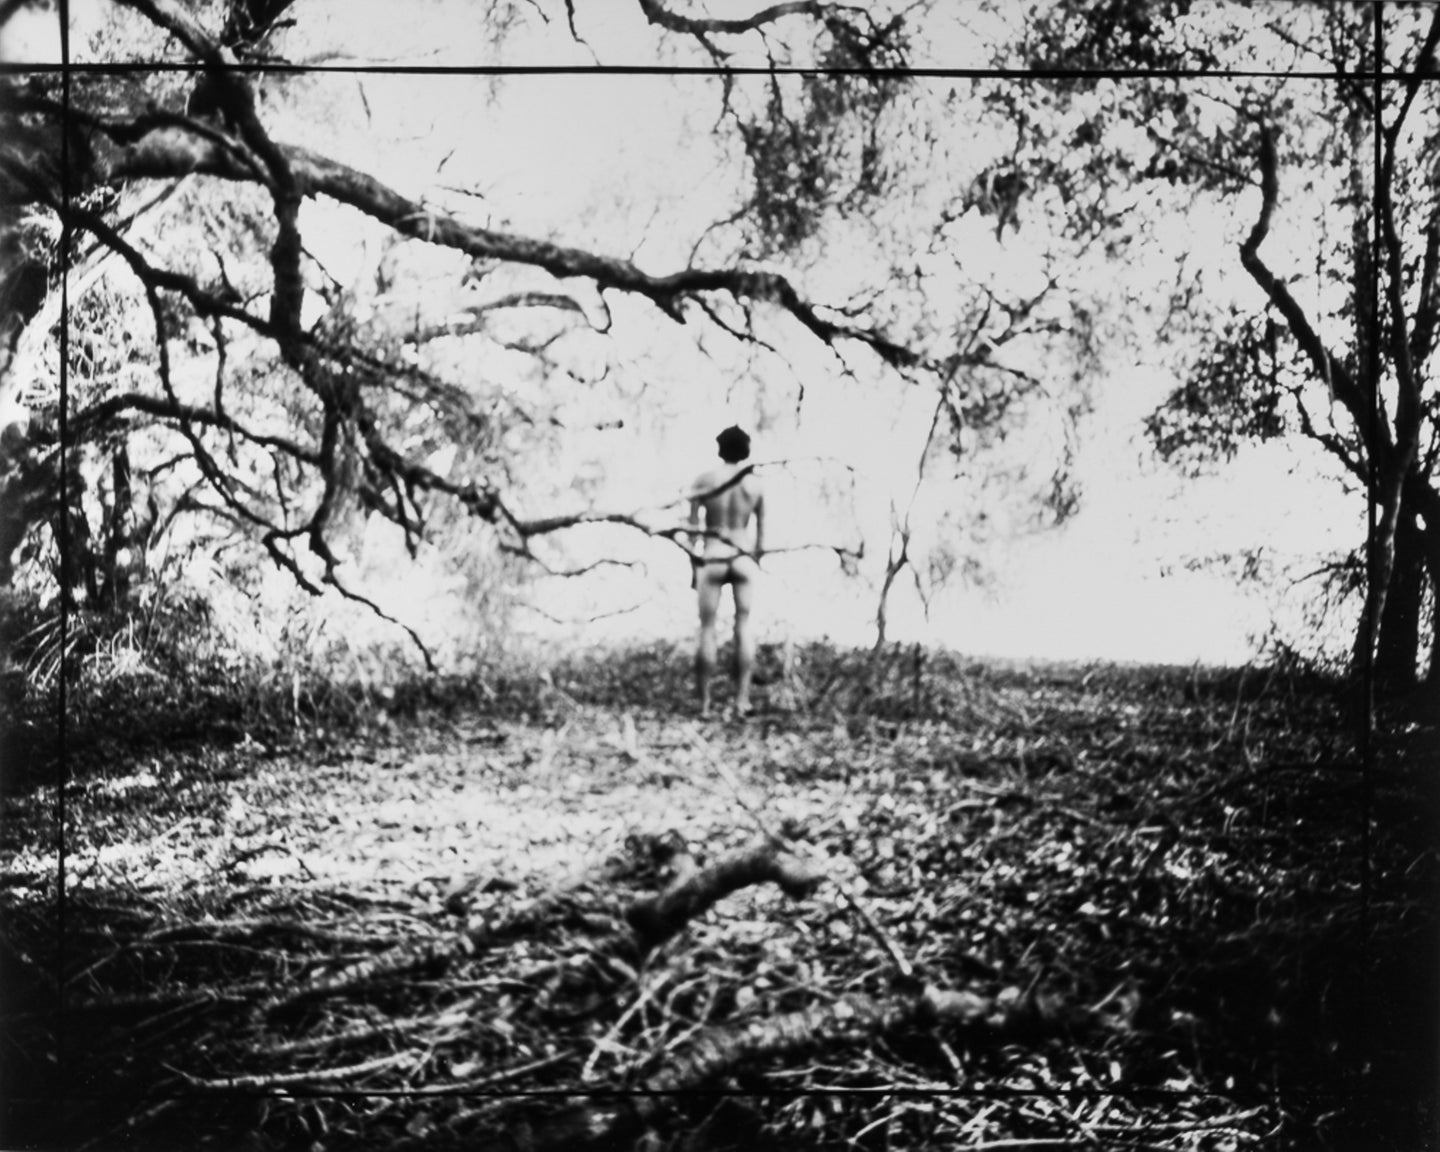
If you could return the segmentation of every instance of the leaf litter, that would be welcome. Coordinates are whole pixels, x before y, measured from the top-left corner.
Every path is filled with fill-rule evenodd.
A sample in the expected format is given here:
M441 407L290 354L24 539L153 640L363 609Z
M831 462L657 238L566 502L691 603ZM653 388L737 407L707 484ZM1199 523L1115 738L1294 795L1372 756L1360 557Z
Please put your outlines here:
M665 647L583 658L369 726L150 746L116 740L78 754L66 799L65 902L56 902L55 790L41 786L6 796L3 867L6 1078L17 1101L8 1136L65 1146L547 1147L1114 1148L1193 1150L1350 1146L1383 1084L1402 1098L1417 1011L1426 1006L1435 853L1416 830L1427 809L1413 739L1388 749L1394 768L1368 783L1328 685L1305 677L1181 669L1004 666L897 648L878 657L814 647L789 657L772 706L746 722L696 719L686 696L685 654ZM676 918L653 941L637 929L646 907ZM58 1111L43 1101L79 1094L88 1107ZM1377 819L1367 832L1359 815L1367 786Z

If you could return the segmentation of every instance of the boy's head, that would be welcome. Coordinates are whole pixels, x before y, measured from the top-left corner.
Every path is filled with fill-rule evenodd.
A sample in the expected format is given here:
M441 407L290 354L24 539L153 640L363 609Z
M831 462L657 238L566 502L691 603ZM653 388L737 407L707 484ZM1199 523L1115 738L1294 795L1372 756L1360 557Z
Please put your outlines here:
M719 448L719 455L724 462L734 464L747 459L750 453L750 436L737 426L731 426L722 431L716 438Z

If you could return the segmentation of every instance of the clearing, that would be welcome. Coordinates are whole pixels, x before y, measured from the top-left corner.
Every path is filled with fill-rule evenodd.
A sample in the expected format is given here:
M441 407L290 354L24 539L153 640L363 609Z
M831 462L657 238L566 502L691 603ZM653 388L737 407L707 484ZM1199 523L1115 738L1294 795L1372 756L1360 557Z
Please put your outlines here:
M806 1148L1167 1149L1419 1147L1434 1128L1433 726L1398 721L1367 771L1343 724L1338 692L1321 679L1272 671L997 665L904 647L875 658L818 647L762 653L766 706L748 721L695 719L688 697L688 653L664 645L378 697L358 691L308 719L296 700L241 707L199 684L116 694L75 709L63 839L65 900L57 901L57 796L52 775L15 773L7 783L3 845L5 1146L440 1149L488 1147Z

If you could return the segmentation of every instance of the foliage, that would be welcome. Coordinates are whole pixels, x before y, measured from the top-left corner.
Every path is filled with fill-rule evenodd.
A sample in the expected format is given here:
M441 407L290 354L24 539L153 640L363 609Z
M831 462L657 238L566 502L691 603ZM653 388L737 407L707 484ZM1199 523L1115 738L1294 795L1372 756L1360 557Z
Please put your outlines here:
M1240 443L1282 437L1315 445L1380 509L1378 531L1369 546L1367 590L1353 645L1356 670L1378 659L1382 678L1407 685L1424 659L1415 623L1440 580L1430 533L1440 517L1433 476L1440 428L1435 422L1436 198L1428 174L1436 147L1427 74L1440 30L1432 8L1358 5L1194 7L1187 3L1065 2L1035 6L1020 43L1002 49L996 60L1050 72L1166 69L1178 78L1066 78L1007 88L994 97L1017 118L1019 145L1011 186L1026 188L1025 206L1121 254L1164 242L1163 215L1176 213L1215 222L1257 291L1226 298L1199 291L1200 278L1215 271L1206 253L1186 252L1178 285L1149 306L1186 379L1147 424L1160 452L1193 468L1202 457L1228 458ZM1355 75L1385 69L1390 77L1362 86ZM1224 67L1248 74L1219 80L1205 74ZM1425 580L1394 576L1424 565Z
M815 55L814 70L797 77L770 76L768 99L762 115L736 120L753 172L754 191L745 211L755 230L757 255L791 255L823 231L829 215L859 214L875 204L893 181L892 166L900 162L894 139L904 124L906 81L885 74L906 66L905 32L901 17L869 31L847 23L838 12L826 22L825 42Z
M1273 384L1275 327L1272 321L1262 326L1247 318L1234 318L1229 329L1217 333L1208 351L1193 365L1190 375L1145 422L1146 431L1161 458L1196 472L1216 459L1232 460L1243 443L1276 439L1287 432L1280 394Z
M147 536L146 547L111 547L139 565L168 535L190 552L234 552L280 566L307 590L334 589L381 608L354 564L367 522L388 521L414 554L434 543L456 555L475 542L443 531L468 516L485 545L525 559L589 513L544 514L592 495L583 469L556 478L538 461L569 459L601 395L632 403L657 360L666 376L745 374L764 394L761 408L790 407L787 381L805 387L815 349L834 351L820 376L843 406L843 389L923 383L950 412L939 438L965 459L962 475L934 475L927 484L954 493L985 474L987 456L1036 413L1062 421L1067 444L1088 409L1084 388L1104 370L1093 351L1110 341L1079 270L1059 292L1053 279L1070 252L1046 251L1021 278L1003 259L970 264L975 232L1013 230L995 178L973 154L977 100L903 75L932 32L933 6L782 5L744 18L713 18L637 0L657 48L682 65L760 55L774 67L754 77L722 72L685 100L716 114L694 151L714 169L718 217L674 216L662 187L642 212L629 198L528 232L505 221L524 204L490 202L476 177L453 184L438 170L453 160L473 174L485 147L464 136L415 199L392 188L368 99L287 66L345 48L318 1L255 17L238 1L179 8L165 0L126 0L98 8L105 22L84 50L97 58L180 59L184 68L77 73L68 89L50 72L14 79L4 174L8 198L44 223L52 247L31 252L25 274L47 289L21 307L1 389L24 392L26 445L48 468L39 483L59 499L55 371L60 263L70 272L70 452L80 480L67 489L67 522L88 527L28 552L21 584L42 593L63 556L81 602L147 577L111 565L104 542ZM498 57L528 37L588 46L584 12L548 24L543 11L512 3L487 12L484 45ZM1043 519L1064 520L1079 504L1067 458L1050 467L996 464ZM644 214L664 220L666 273L614 254L653 242ZM935 542L936 563L915 551L916 570L941 578L954 540ZM380 170L362 173L333 156L358 140ZM34 501L15 529L38 540L50 506ZM127 490L105 491L112 463L127 456ZM682 358L653 320L682 323ZM1074 370L1062 396L1050 393L1056 362ZM954 159L956 179L937 185L931 164ZM342 229L352 249L339 257L321 244ZM57 175L62 141L71 160L66 184ZM653 532L645 520L619 517L630 531ZM514 85L485 90L498 107Z

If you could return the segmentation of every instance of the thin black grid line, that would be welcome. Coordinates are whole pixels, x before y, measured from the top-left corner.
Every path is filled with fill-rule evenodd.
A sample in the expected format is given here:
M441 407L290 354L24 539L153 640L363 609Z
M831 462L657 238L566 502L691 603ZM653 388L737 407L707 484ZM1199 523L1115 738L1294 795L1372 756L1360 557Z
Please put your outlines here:
M1377 198L1383 163L1381 101L1386 83L1413 79L1414 73L1383 67L1383 0L1376 0L1373 19L1375 54L1371 69L1292 70L1052 69L911 67L907 68L805 68L781 66L571 65L493 65L447 66L390 64L304 65L261 63L236 65L236 71L251 75L388 75L425 77L504 76L689 76L704 77L856 75L900 79L1040 81L1058 80L1178 81L1268 79L1330 82L1371 81L1375 97L1374 146L1375 185L1372 189L1372 223L1377 258L1372 260L1371 359L1378 362L1380 225ZM459 1089L452 1091L330 1088L309 1092L297 1085L272 1095L354 1099L423 1097L597 1099L740 1097L872 1096L1010 1098L1205 1098L1212 1093L1148 1088L1023 1089L948 1087L827 1088L742 1090L706 1089L658 1092L641 1089ZM69 598L69 556L62 546L59 559L61 595L57 738L57 1013L57 1072L63 1079L65 1064L65 981L66 853L68 770L67 713ZM199 74L205 66L194 62L154 61L75 63L70 57L68 0L59 0L61 62L11 66L11 74L60 74L62 99L61 179L63 200L68 210L72 193L70 142L72 80L76 77L167 73ZM1368 924L1372 881L1371 810L1373 803L1374 652L1367 647L1362 664L1364 712L1360 736L1362 780L1361 924ZM68 504L68 275L62 274L59 377L60 529L64 533ZM1377 513L1372 463L1372 482L1367 488L1367 575L1373 581ZM1370 442L1375 445L1380 419L1379 373L1371 372ZM62 221L59 246L62 271L67 268L74 234L67 211ZM1369 932L1362 946L1367 963L1361 992L1368 992ZM1314 1099L1348 1094L1301 1091ZM1226 1098L1239 1101L1245 1094L1229 1091ZM75 1094L65 1100L104 1099ZM189 1099L196 1093L175 1093L175 1099Z
M59 412L58 425L60 477L56 530L60 541L58 575L60 583L59 664L58 669L56 754L56 901L56 989L55 1070L62 1096L67 1085L67 1040L68 1030L66 973L67 913L68 753L68 684L70 668L68 645L70 617L69 478L69 391L68 362L70 325L68 284L73 238L69 200L73 181L70 142L72 73L66 68L61 74L61 137L60 160L61 196L66 208L62 218L59 242L60 283L59 386ZM69 0L60 0L56 10L60 21L59 36L62 64L70 62Z
M1365 601L1368 609L1379 562L1377 539L1378 520L1377 491L1381 481L1378 454L1381 419L1380 376L1382 227L1380 198L1384 167L1384 84L1378 73L1384 57L1384 3L1378 0L1373 12L1374 59L1377 75L1373 83L1374 118L1372 125L1372 253L1370 273L1370 315L1367 320L1372 334L1367 351L1367 375L1370 387L1368 436L1371 460L1367 490L1367 553ZM1362 621L1366 643L1362 658L1362 711L1360 737L1361 770L1360 949L1362 968L1358 991L1362 1024L1361 1050L1367 1058L1374 1049L1375 1024L1371 1012L1374 959L1370 925L1373 878L1372 818L1374 801L1375 709L1376 670L1374 637L1378 637L1381 620L1375 619L1373 634L1369 621Z
M1173 80L1177 81L1279 79L1329 82L1396 81L1413 79L1416 73L1399 69L1368 68L1296 69L1053 68L912 66L872 67L764 65L588 64L495 64L439 65L395 63L326 63L304 64L269 61L242 61L226 66L233 72L247 76L350 75L357 74L435 76L517 76L540 75L745 77L847 75L893 79L986 79L1032 81L1061 80ZM16 73L97 76L165 73L198 75L207 69L200 61L157 59L152 60L18 63L8 67ZM1422 77L1423 82L1440 82L1439 75Z

